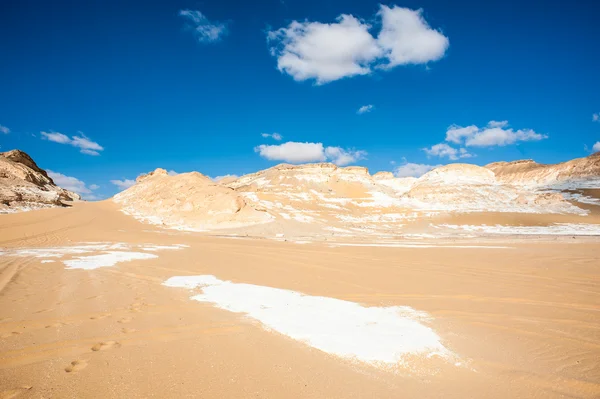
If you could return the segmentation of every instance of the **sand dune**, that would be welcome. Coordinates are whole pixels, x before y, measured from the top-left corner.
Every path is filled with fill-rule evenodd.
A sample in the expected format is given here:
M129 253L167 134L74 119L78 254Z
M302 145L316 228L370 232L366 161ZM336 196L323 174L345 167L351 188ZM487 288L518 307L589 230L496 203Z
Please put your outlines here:
M120 212L117 205L108 201L1 216L0 226L0 397L89 397L93 398L150 397L216 397L439 398L520 398L600 397L600 327L598 238L562 236L521 240L510 236L471 238L417 238L401 242L418 246L393 247L333 246L317 242L304 245L252 237L234 240L217 237L218 232L197 233L169 230L140 222ZM101 256L110 252L148 254L154 257L105 264L95 269L72 269L67 262L83 257ZM162 285L177 276L192 282L183 289ZM331 339L327 334L346 324L347 341ZM576 216L528 215L542 224L549 218ZM215 276L198 287L191 276ZM462 226L477 216L453 216ZM442 217L433 223L453 223ZM427 356L432 352L443 352L445 356Z

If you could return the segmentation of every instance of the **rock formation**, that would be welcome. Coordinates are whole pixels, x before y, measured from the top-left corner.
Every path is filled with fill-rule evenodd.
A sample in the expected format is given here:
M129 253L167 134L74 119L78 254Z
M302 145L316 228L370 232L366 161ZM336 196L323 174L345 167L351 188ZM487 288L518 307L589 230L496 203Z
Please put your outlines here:
M498 180L507 183L532 187L540 187L571 188L575 189L580 188L600 188L600 151L587 157L574 159L566 162L555 164L539 164L531 160L524 160L509 162L497 162L486 165L486 167L494 172Z
M209 178L197 172L183 173L170 177L165 169L157 169L151 173L138 177L135 185L115 196L114 201L122 205L124 211L140 219L156 224L164 225L173 228L184 228L188 230L202 231L220 228L231 228L269 222L272 217L267 213L248 205L244 197L231 188L220 185L214 182Z
M437 168L418 178L395 178L391 173L378 173L371 177L366 167L338 167L330 163L300 165L280 165L235 179L216 183L207 177L196 172L172 176L160 169L139 178L137 184L114 197L116 202L122 204L124 211L144 220L174 228L193 230L207 230L232 227L245 227L258 225L265 234L289 233L311 235L327 232L352 235L396 234L404 223L416 220L423 216L456 212L570 213L583 215L587 212L565 200L561 194L542 192L499 181L491 169L473 165L455 164Z
M58 187L43 169L39 168L32 158L24 152L19 150L13 150L6 152L0 153L0 213L7 213L56 206L65 206L72 201L80 200L80 195Z

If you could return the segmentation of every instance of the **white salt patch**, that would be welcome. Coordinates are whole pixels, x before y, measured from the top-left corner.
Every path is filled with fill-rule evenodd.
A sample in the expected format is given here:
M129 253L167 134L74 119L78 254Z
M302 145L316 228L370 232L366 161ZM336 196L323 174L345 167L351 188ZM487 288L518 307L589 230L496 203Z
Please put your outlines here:
M356 203L357 206L364 207L386 207L397 206L403 204L399 200L388 195L377 191L368 191L372 198L370 202L364 202Z
M125 252L111 251L106 253L98 255L84 256L69 260L63 261L64 264L70 269L83 269L90 270L102 267L110 267L118 264L116 263L136 260L157 258L159 256L152 254L137 252Z
M141 249L147 251L153 251L151 252L162 250L179 250L184 248L189 247L189 246L181 244L176 244L174 245L145 245L140 248Z
M600 236L600 224L587 224L558 223L548 226L515 226L497 225L493 226L487 225L454 225L444 224L439 226L442 227L455 230L462 230L472 232L479 232L491 234L512 235L545 235L588 236Z
M305 223L309 223L313 221L315 219L312 217L307 215L297 214L293 216L294 219L300 222Z
M363 247L383 247L406 248L457 248L468 249L472 248L489 249L510 249L514 247L500 246L470 245L438 245L432 244L410 243L337 243L329 245L329 247L342 247L346 246Z
M211 275L202 276L179 276L168 279L163 285L174 287L181 287L190 289L201 288L202 294L191 296L193 300L212 303L219 308L238 313L243 313L263 324L265 328L278 332L329 354L370 363L374 365L394 365L408 362L410 356L419 355L428 357L437 356L444 358L455 357L442 344L439 337L433 330L421 323L429 318L427 314L405 306L381 307L364 307L357 303L331 298L305 295L293 291L263 286L222 281Z
M291 216L289 214L281 212L280 215L282 217L287 220L290 220L291 218Z
M43 260L40 262L44 264L47 263L53 263L56 261L52 260Z

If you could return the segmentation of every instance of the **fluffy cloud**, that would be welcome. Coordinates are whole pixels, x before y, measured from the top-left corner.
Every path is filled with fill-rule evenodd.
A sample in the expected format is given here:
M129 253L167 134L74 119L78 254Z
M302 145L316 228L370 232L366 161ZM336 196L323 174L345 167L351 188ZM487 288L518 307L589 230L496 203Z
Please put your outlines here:
M340 147L325 147L325 157L335 164L340 166L344 166L357 161L366 157L367 153L366 151L358 150L346 150Z
M271 134L267 133L263 133L260 135L264 138L271 138L277 141L281 141L283 137L281 134L277 133L273 133Z
M50 176L56 185L62 188L76 193L81 195L83 199L90 200L94 200L98 198L91 191L98 189L100 186L93 184L88 186L82 181L74 177L69 176L49 170L47 170L48 175Z
M351 163L364 158L367 154L365 151L344 149L340 147L324 147L322 143L315 143L287 142L279 145L261 145L254 148L255 152L259 153L262 157L270 160L281 161L293 163L316 162L322 162L329 160L334 163L341 166Z
M206 16L199 11L186 9L179 12L180 16L186 19L186 27L194 32L194 34L199 42L204 43L209 43L218 41L225 35L227 34L227 25L224 23L216 22L212 22L207 19Z
M357 112L357 114L361 115L362 114L370 112L374 109L374 106L370 104L369 105L365 105L360 107Z
M412 163L406 163L396 168L393 172L395 176L400 178L405 177L419 177L431 170L442 165L432 165Z
M592 116L592 120L595 122L600 122L600 113L594 113Z
M260 156L269 160L282 161L293 163L314 162L322 162L326 160L323 144L321 143L315 143L288 142L278 145L261 145L253 149L260 154Z
M474 135L479 131L478 127L473 125L465 127L461 127L456 125L454 125L447 129L446 136L446 141L454 143L459 144L466 138L472 137Z
M129 179L126 179L122 180L110 180L111 183L119 188L119 189L124 190L136 184L136 181L134 180Z
M377 39L378 43L383 49L388 62L382 67L389 68L400 65L413 64L424 64L431 61L437 61L443 57L449 45L449 39L438 31L431 28L422 16L422 9L416 10L395 6L389 7L382 5L378 14L382 21L382 27Z
M381 20L381 30L376 38L370 33L371 25L351 15L342 14L332 23L311 22L307 21L302 22L294 21L287 26L268 33L267 40L272 46L270 50L272 55L277 57L277 66L280 72L288 74L298 81L313 79L320 85L343 78L369 74L376 68L389 69L399 65L420 64L438 60L443 56L449 44L448 38L436 30L430 28L422 16L422 10L414 10L394 6L390 8L382 5L377 15Z
M0 126L0 133L7 134L9 134L11 131L8 127L1 125Z
M593 152L600 152L600 141L599 141L595 143L592 148Z
M105 149L97 143L92 141L81 132L77 132L79 134L70 138L62 133L54 132L49 133L42 131L41 134L43 139L57 143L62 144L67 144L80 149L80 152L84 154L96 156L100 155L99 152Z
M507 121L490 121L485 128L480 128L474 125L463 127L455 125L449 127L446 133L446 141L452 142L458 144L463 143L467 146L475 147L504 146L523 141L539 141L549 136L537 133L531 129L522 129L516 130L509 128Z
M423 149L429 156L446 157L452 160L457 160L463 158L469 158L473 156L467 150L463 148L457 149L450 146L444 143L440 143L432 146L432 147Z

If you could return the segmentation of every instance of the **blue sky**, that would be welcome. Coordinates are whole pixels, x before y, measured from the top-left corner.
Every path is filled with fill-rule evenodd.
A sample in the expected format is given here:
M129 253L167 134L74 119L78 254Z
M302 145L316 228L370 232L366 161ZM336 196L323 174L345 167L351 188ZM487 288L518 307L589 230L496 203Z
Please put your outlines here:
M587 1L457 1L429 0L394 2L311 0L264 0L258 3L226 0L212 1L31 1L0 2L0 150L20 149L29 153L41 167L74 179L59 178L92 198L105 198L120 190L112 181L123 181L159 167L178 172L197 170L210 176L250 173L287 160L295 162L324 160L366 166L372 171L397 170L399 175L423 173L429 166L461 161L483 165L492 161L528 158L547 163L588 155L600 138L600 90L598 46L600 3Z

